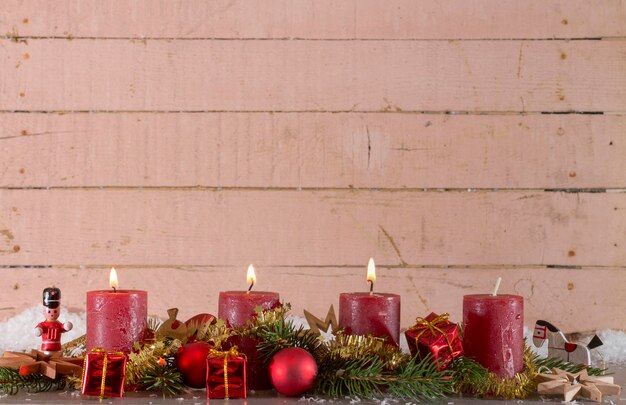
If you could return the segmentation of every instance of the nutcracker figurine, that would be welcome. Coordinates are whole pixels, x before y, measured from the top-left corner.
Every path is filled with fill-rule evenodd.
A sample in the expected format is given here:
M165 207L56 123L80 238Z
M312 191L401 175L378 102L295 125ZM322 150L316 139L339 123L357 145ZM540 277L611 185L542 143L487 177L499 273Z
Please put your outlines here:
M35 329L35 335L42 337L41 351L47 354L60 351L61 349L61 334L70 330L74 327L69 321L64 324L57 320L60 314L60 304L61 292L59 288L50 287L43 290L43 313L46 319L38 324Z

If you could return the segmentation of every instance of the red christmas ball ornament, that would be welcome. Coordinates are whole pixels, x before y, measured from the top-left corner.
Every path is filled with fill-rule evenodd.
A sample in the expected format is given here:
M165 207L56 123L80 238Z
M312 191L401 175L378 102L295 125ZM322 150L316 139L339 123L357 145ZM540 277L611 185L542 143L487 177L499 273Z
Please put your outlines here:
M206 363L208 354L212 346L206 342L193 342L185 345L179 349L176 355L176 366L183 378L183 382L187 385L193 388L206 388L206 375L207 367Z
M314 385L317 372L317 365L313 356L305 350L300 348L292 347L283 349L276 353L270 361L269 366L269 372L271 381L275 389L280 393L287 396L297 396L310 390Z

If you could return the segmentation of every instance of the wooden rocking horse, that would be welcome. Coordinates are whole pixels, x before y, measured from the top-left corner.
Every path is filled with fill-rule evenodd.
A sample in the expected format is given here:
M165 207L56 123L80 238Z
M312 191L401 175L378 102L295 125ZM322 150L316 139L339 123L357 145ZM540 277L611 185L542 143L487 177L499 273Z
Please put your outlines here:
M542 320L538 320L534 326L533 341L534 345L539 348L544 345L546 339L548 342L548 356L560 359L577 364L591 365L590 350L602 345L603 343L596 334L586 346L579 344L569 342L561 331L549 322Z

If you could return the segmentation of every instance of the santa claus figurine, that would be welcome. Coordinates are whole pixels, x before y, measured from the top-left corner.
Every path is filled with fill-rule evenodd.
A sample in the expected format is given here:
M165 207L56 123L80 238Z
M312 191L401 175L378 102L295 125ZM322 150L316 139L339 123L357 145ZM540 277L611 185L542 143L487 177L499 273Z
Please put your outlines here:
M61 334L70 330L74 327L69 321L64 324L57 320L60 314L60 304L61 292L59 288L50 287L43 290L43 312L46 320L38 324L35 329L35 335L42 338L41 350L47 354L60 351L62 349L61 342Z

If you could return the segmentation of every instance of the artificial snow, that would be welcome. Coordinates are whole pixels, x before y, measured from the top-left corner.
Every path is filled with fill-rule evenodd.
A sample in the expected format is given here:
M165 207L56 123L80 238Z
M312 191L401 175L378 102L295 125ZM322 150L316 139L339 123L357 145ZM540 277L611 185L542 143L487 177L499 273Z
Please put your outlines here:
M603 345L595 349L604 361L608 363L626 363L626 331L610 330L603 330L597 333L597 334L604 343Z
M42 306L37 306L28 309L19 314L0 323L0 341L0 352L9 351L28 351L32 349L40 349L41 343L41 337L35 336L35 328L38 323L44 321L45 319L42 313ZM73 326L72 330L62 335L62 343L68 342L85 334L85 313L72 313L61 307L61 312L58 320L63 323L72 322Z

